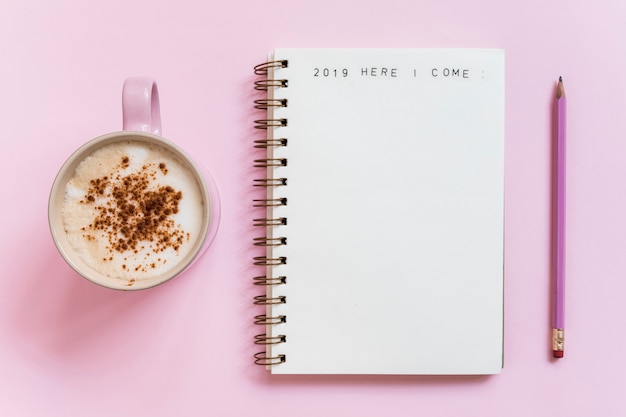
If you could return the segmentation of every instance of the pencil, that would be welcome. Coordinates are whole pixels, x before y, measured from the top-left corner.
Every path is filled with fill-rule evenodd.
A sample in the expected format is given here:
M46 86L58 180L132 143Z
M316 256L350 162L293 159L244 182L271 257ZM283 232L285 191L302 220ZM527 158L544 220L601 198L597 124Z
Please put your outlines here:
M556 122L554 150L555 177L554 181L555 191L555 211L553 245L554 245L553 276L554 281L553 290L552 339L553 358L564 358L564 313L565 253L565 199L566 171L565 167L566 157L566 97L562 77L560 77L556 89L555 106L555 112Z

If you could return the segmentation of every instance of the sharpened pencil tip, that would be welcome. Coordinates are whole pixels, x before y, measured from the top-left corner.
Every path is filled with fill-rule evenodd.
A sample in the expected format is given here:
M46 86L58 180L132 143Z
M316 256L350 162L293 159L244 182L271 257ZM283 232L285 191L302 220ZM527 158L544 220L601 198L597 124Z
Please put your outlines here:
M564 98L565 96L564 86L561 75L559 78L559 80L556 86L556 97L557 99Z

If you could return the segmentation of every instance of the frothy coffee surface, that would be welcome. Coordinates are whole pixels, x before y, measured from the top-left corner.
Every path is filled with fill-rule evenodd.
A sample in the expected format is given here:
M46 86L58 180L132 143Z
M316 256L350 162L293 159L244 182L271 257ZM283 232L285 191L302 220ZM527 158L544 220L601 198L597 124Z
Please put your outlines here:
M202 222L204 207L199 186L192 172L169 151L159 146L137 141L128 141L110 144L97 150L81 162L66 187L63 208L63 221L70 243L85 263L104 275L128 280L128 285L132 285L135 281L160 275L170 270L188 254L198 237Z

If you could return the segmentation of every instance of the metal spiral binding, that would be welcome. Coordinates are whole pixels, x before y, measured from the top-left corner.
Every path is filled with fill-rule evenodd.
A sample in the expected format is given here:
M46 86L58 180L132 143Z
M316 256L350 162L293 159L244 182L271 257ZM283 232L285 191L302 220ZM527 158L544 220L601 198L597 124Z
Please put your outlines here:
M255 128L259 129L266 130L269 128L279 127L283 127L287 126L287 119L281 118L283 119L262 119L256 120L254 121L255 125Z
M287 107L288 102L287 99L260 99L254 101L255 105L254 108L262 110L266 110L271 107Z
M284 276L274 277L260 276L256 276L258 277L254 277L254 285L268 286L273 285L271 286L286 284L286 277Z
M254 204L254 207L267 207L286 206L287 204L287 198L276 198L274 199L257 199L253 200Z
M287 263L287 258L285 257L280 257L272 258L265 256L263 256L253 257L254 261L254 265L263 266L272 266L283 265Z
M267 187L271 187L286 186L287 184L287 178L263 178L261 179L255 179L254 182L254 186Z
M255 318L254 324L262 325L275 324L279 324L286 323L286 317L285 315L281 315L273 317L272 317L265 315L256 315Z
M287 238L285 237L272 238L266 237L258 237L253 239L255 247L256 246L283 246L287 244Z
M268 158L264 159L258 159L254 161L254 167L261 167L266 168L272 166L287 166L287 159L285 158Z
M253 221L253 225L259 227L279 226L283 225L287 225L287 218L281 217L279 218L262 218L254 219Z
M273 157L273 149L287 147L288 143L287 137L273 138L274 129L288 126L287 118L272 118L274 109L284 108L288 107L288 99L274 97L271 90L289 87L287 79L273 79L273 69L288 68L288 60L276 60L263 63L254 67L254 74L264 77L254 82L254 88L259 91L268 91L268 98L254 100L254 108L269 112L269 118L254 120L254 128L268 132L266 138L254 140L254 148L265 149L267 153L266 158L254 160L254 167L264 169L267 175L253 180L253 186L267 189L266 198L253 200L254 207L261 207L266 209L268 216L253 220L253 226L266 228L264 236L253 238L253 246L266 248L265 256L257 256L253 258L254 265L266 267L266 275L253 277L253 284L267 290L265 294L254 297L254 304L266 306L268 313L255 316L253 324L265 326L266 331L255 336L254 344L267 346L278 345L286 342L286 335L274 332L272 326L279 326L286 323L287 317L281 314L274 315L269 314L271 305L287 304L287 297L271 290L287 284L287 277L282 275L276 276L271 273L273 267L286 264L287 256L272 256L273 248L287 246L287 238L274 233L274 229L287 225L287 217L271 217L274 207L287 206L287 197L275 196L272 191L287 186L287 177L273 177L272 170L287 166L287 159ZM282 354L274 354L270 349L254 354L254 363L265 367L274 366L286 362L286 356Z
M255 344L267 345L270 344L276 344L285 343L286 341L286 336L284 335L273 336L269 336L265 334L260 334L255 336Z
M259 80L255 82L255 89L259 91L268 91L269 88L284 88L288 87L288 80L282 79L262 79L264 80Z
M254 304L257 305L268 305L283 304L287 303L286 296L269 297L263 295L259 295L254 297Z
M282 363L286 362L286 357L283 353L275 356L269 357L267 356L265 351L255 353L254 357L255 359L254 363L258 365L265 366L273 366Z
M284 138L279 138L281 139L270 139L254 140L255 145L256 143L255 148L264 148L283 147L287 146L288 141Z
M256 65L254 68L254 73L257 75L267 75L270 68L288 68L288 60L274 60L276 61L271 61Z

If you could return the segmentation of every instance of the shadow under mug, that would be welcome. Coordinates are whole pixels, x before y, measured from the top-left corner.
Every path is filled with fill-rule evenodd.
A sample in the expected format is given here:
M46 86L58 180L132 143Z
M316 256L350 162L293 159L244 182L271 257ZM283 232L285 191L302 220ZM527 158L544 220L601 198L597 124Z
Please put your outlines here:
M86 143L76 150L61 167L53 183L49 198L48 217L51 234L57 249L65 260L78 274L91 281L104 287L121 290L137 290L150 288L166 282L182 273L204 254L214 239L218 229L221 209L218 189L207 169L193 161L191 157L175 144L161 136L160 104L156 82L150 78L134 77L125 80L122 93L123 123L123 131L102 135ZM66 188L81 162L97 150L109 145L121 142L141 143L168 151L190 171L198 186L203 204L201 226L196 238L187 254L176 261L175 266L161 274L150 277L140 277L132 279L106 275L93 267L82 258L70 242L64 225L63 210Z

